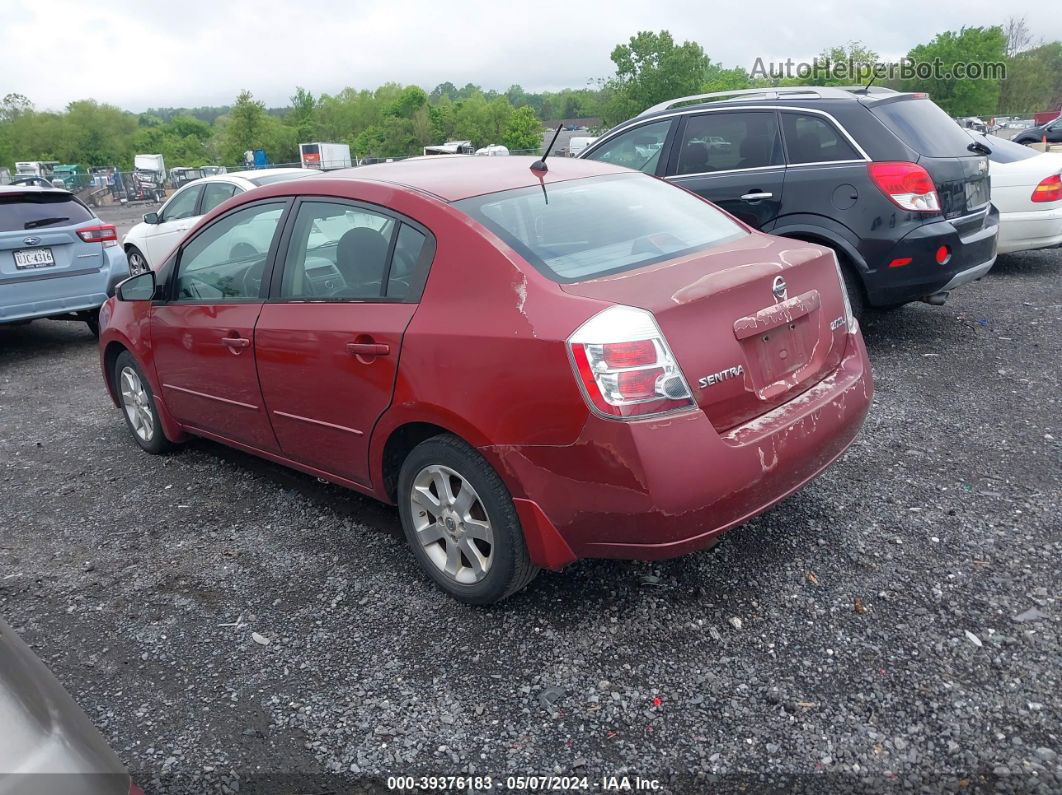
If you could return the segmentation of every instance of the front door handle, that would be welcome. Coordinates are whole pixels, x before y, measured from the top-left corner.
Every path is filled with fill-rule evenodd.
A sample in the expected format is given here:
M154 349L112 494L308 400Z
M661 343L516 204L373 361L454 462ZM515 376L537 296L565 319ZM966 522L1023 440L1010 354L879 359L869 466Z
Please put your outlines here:
M247 348L251 344L249 339L238 337L223 337L221 340L223 343L231 348L238 349Z
M358 356L378 356L389 355L390 349L389 344L377 343L347 343L346 348L351 355Z
M771 192L754 191L745 194L740 197L743 201L752 202L773 198L773 193Z

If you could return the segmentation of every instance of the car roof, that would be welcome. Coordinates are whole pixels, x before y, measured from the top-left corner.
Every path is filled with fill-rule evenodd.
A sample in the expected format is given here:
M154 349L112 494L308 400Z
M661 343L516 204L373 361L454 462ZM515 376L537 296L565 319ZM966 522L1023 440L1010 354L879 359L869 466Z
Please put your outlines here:
M538 158L521 156L485 157L469 155L438 155L326 172L321 177L329 179L363 179L396 184L431 194L440 199L451 202L475 196L507 190L616 173L637 173L625 168L597 161L558 157L549 157L546 162L548 169L545 173L532 170L531 165Z
M47 188L35 185L26 185L21 184L17 185L0 185L0 193L37 193L60 194L72 195L70 191L64 189L51 187Z
M202 179L223 179L227 177L237 177L248 180L252 180L257 177L265 177L282 174L311 172L314 170L294 167L284 167L280 168L273 168L245 170L209 176Z

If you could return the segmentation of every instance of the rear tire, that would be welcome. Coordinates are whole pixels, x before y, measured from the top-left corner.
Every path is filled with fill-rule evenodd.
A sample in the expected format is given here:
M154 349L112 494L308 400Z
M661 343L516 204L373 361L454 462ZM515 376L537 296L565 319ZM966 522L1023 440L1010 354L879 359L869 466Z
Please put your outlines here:
M862 283L852 267L839 253L838 258L842 276L853 316L858 320L862 320L866 305L864 290Z
M495 603L522 589L533 580L539 570L530 561L520 523L510 494L502 481L486 461L470 446L455 436L445 434L430 438L417 446L403 461L398 480L398 506L406 539L422 569L442 590L462 602L479 605Z
M158 418L157 408L151 386L137 362L128 351L124 351L116 358L113 376L126 424L134 440L142 450L152 454L161 454L172 450L174 446L165 436Z
M99 310L95 310L85 317L85 322L91 334L97 339L99 338L100 334Z

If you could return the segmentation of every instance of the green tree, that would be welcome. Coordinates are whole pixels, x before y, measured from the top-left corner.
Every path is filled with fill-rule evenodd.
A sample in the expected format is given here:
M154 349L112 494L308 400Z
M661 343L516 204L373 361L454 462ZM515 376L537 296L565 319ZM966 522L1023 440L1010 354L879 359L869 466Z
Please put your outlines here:
M988 27L964 27L958 32L950 31L939 34L930 42L915 47L907 55L912 61L924 63L938 62L944 69L951 73L956 63L1003 63L1006 54L1007 38L1001 26ZM926 91L934 101L952 116L994 115L1000 99L1001 77L980 79L958 78L951 74L947 76L903 81L903 89L907 91Z
M518 108L510 115L501 139L502 143L511 150L541 149L543 141L543 124L536 116L532 108L526 105Z
M652 105L665 100L696 93L705 82L710 72L710 62L699 44L687 41L678 46L668 31L656 33L643 31L630 38L629 44L620 44L612 51L611 58L616 67L616 75L609 81L612 92L611 100L604 110L605 120L611 124L631 117Z
M318 130L317 117L318 102L312 93L302 87L296 87L295 93L290 98L290 108L285 119L286 123L294 130L300 142L311 142L316 140Z

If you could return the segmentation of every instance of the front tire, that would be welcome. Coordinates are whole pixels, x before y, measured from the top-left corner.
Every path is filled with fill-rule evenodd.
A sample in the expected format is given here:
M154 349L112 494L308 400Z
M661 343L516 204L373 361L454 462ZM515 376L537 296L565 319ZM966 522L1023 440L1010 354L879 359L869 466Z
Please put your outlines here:
M128 351L123 351L116 359L114 367L114 381L119 397L127 427L137 444L145 451L152 454L162 454L172 449L173 445L165 436L161 427L151 386L138 364Z
M145 256L136 246L130 245L126 251L130 274L132 276L136 276L147 272L150 268Z
M497 474L475 450L457 437L447 434L430 438L417 446L402 463L398 483L398 505L405 536L420 566L441 589L462 602L480 605L495 603L524 588L539 572L530 561L520 523L510 494Z

